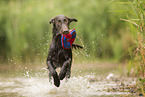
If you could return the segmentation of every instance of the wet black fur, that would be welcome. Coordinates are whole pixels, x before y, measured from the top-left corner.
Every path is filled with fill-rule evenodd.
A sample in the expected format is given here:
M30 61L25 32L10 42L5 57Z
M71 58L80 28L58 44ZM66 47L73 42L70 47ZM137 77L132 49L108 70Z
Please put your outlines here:
M53 36L50 47L49 46L49 51L47 59L47 64L49 72L49 80L51 83L51 76L53 77L54 83L55 86L58 87L60 86L60 80L63 80L66 76L66 80L68 78L70 78L71 68L72 60L72 48L76 48L74 49L79 48L77 49L81 48L82 49L83 47L79 45L75 44L74 44L71 46L73 47L69 49L64 49L61 45L61 36L60 32L62 27L58 27L60 26L58 25L57 24L58 21L62 21L61 24L61 25L63 24L63 20L66 19L67 19L68 23L67 21L66 24L64 24L69 30L69 24L73 21L77 22L77 20L72 18L67 17L63 15L60 15L53 18L50 20L50 24L53 23L53 30L52 32ZM59 76L55 69L57 68L60 67L61 69L60 74L59 72Z

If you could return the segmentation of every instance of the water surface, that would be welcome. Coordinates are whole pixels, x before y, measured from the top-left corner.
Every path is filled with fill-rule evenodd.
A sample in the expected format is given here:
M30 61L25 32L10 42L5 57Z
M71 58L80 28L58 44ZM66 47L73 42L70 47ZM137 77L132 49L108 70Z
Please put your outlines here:
M106 97L118 97L129 94L129 92L125 92L117 91L117 89L115 88L118 88L122 81L121 77L120 76L118 72L117 74L118 66L114 63L113 66L109 66L109 64L104 63L106 64L93 64L88 66L88 64L84 64L84 66L82 69L82 65L76 65L72 67L72 76L66 83L66 80L61 81L61 84L59 88L55 87L54 85L49 83L48 78L48 71L43 66L36 69L27 67L27 66L20 70L15 69L13 70L1 70L0 73L1 77L0 78L0 96L5 97L95 97L99 96ZM130 82L126 81L126 82L131 84L135 84L135 82L131 81ZM112 89L112 87L116 89L115 91L109 90L107 89ZM56 71L59 72L59 70Z

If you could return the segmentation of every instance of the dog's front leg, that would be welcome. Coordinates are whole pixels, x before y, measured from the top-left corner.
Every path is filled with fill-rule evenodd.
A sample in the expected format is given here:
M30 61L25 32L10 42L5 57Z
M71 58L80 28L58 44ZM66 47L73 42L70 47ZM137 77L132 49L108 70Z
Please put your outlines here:
M71 58L69 58L69 59L65 61L63 65L59 75L59 79L62 80L64 79L68 68L71 62Z
M53 76L54 81L54 85L57 87L59 87L60 83L60 81L57 73L53 67L51 62L49 61L47 61L48 68L50 72L51 76Z

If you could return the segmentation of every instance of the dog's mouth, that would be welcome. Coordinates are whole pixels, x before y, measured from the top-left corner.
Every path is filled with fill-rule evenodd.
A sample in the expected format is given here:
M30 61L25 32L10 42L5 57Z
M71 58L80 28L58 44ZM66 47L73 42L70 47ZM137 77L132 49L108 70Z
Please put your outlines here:
M64 31L60 34L65 34L65 35L70 33L68 32L70 31Z
M67 25L63 24L62 23L61 34L66 34L64 35L69 34L69 27L68 29Z
M65 34L63 35L69 34L69 29L65 29L67 30L60 30L60 34Z

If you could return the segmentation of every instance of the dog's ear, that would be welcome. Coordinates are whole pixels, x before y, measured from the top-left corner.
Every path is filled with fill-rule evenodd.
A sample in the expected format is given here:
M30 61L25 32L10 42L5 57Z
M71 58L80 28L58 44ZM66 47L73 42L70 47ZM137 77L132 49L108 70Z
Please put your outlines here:
M50 18L52 19L48 22L51 23L49 24L54 23L54 18Z
M79 21L78 20L74 18L67 17L67 18L69 22L70 23L74 21L75 22Z

